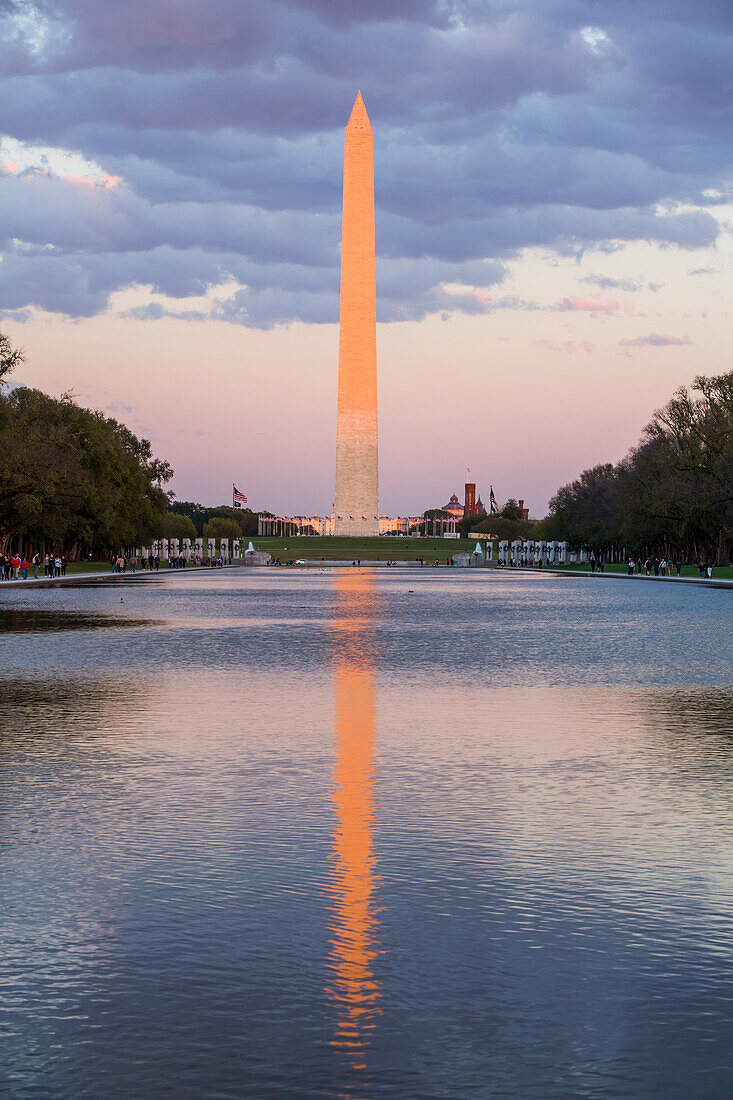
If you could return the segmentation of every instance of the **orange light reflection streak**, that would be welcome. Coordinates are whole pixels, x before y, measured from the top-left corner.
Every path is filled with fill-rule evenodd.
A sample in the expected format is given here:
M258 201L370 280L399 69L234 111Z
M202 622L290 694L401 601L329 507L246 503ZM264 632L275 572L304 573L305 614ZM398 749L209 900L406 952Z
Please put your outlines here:
M373 843L374 793L375 687L370 635L374 598L373 575L348 571L336 578L336 590L340 613L333 625L338 634L334 676L335 687L336 750L333 799L337 822L334 832L329 891L332 896L330 969L333 983L327 991L337 1006L337 1018L332 1045L343 1051L345 1061L353 1070L365 1070L365 1053L379 1014L380 984L374 977L373 962L380 950L377 938L378 923L373 897L377 883Z

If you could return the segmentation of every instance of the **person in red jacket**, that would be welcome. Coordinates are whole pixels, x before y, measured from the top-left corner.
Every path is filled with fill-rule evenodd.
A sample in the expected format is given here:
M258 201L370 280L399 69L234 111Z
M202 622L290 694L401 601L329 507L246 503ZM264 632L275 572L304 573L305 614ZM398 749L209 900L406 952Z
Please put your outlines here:
M18 579L21 562L19 555L16 552L12 557L10 562L12 571L12 579Z

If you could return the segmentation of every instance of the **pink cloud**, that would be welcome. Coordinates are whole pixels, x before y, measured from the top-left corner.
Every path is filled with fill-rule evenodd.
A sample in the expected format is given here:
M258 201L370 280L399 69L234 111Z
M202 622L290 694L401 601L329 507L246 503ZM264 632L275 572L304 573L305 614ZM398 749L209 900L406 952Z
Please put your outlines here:
M18 162L14 161L9 161L0 163L0 170L6 173L13 174L17 174L19 170L19 166Z
M483 304L488 304L491 300L491 296L488 291L481 288L460 284L449 284L445 283L441 285L441 289L447 294L455 297L472 298Z
M122 181L122 177L118 176L113 176L105 172L99 179L95 179L89 176L79 176L69 173L65 174L62 178L70 182L94 188L111 189L119 185Z
M597 346L589 340L579 341L567 341L559 343L543 338L538 340L534 341L534 345L544 350L571 353L577 350L583 350L587 353L595 352Z
M619 341L621 346L630 347L657 346L679 346L692 344L689 335L681 336L681 337L663 334L651 333L645 336L641 336L631 339L623 339Z
M611 313L619 310L619 304L617 301L610 299L604 301L597 295L587 298L583 298L577 295L571 295L563 300L558 308L562 310L584 311L598 313Z

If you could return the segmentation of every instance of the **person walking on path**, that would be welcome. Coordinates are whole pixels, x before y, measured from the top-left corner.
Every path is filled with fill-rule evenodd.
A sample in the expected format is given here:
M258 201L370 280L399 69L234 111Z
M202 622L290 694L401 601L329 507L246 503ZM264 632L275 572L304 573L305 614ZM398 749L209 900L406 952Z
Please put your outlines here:
M32 561L34 573L34 579L38 579L38 575L40 562L40 556L37 552L33 556Z
M29 567L29 563L27 557L23 556L21 560L20 567L20 571L22 579L25 580L28 578Z

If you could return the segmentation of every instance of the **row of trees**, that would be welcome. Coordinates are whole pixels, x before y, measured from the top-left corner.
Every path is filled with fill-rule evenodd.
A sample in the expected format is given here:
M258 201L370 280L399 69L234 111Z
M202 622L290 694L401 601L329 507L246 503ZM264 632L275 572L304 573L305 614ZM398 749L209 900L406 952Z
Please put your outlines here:
M532 520L525 520L523 512L516 499L510 498L498 512L488 515L471 515L458 520L457 529L462 538L467 538L471 532L488 534L500 540L528 539L535 537L536 523ZM423 516L425 523L415 532L420 534L432 531L435 524L450 521L454 519L450 512L440 509L428 509Z
M582 545L604 552L613 547L624 548L630 553L694 561L716 561L720 565L729 563L733 533L733 372L714 377L697 376L691 388L679 388L665 407L655 413L638 443L620 463L600 465L584 471L577 480L560 488L550 502L549 515L537 526L537 537L567 540L573 548Z
M150 442L138 438L119 422L97 411L80 407L69 394L57 400L35 389L18 387L8 392L7 381L14 368L24 360L22 351L13 348L8 337L0 333L0 552L18 551L28 553L53 549L73 560L86 553L106 553L124 546L138 545L155 536L165 520L170 498L165 486L174 473L168 463L154 457Z
M226 505L207 507L194 502L176 502L171 503L166 519L165 527L161 534L165 537L188 538L194 539L198 537L211 538L254 537L258 532L258 514L248 509L236 509Z

